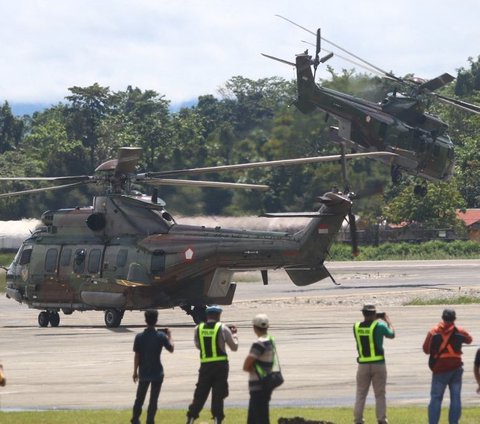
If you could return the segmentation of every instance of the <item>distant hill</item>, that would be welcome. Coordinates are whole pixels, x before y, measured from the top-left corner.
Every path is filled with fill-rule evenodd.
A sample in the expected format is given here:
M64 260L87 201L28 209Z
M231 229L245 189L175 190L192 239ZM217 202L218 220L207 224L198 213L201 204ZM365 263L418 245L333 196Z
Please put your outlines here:
M51 104L43 103L15 103L17 102L9 103L9 107L10 106L13 114L17 116L31 115L35 112L39 112L52 106Z

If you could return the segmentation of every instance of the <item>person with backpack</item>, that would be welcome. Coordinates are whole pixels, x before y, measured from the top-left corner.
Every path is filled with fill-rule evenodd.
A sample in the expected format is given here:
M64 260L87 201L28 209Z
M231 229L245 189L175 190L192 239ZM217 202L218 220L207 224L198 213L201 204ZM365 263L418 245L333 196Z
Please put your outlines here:
M257 314L252 321L254 334L259 338L252 344L248 355L245 359L243 367L244 371L249 373L249 379L248 383L250 398L249 402L247 424L269 424L269 403L272 395L273 387L267 382L266 377L272 375L276 360L278 362L274 338L268 334L269 322L269 317L265 314Z
M462 354L462 344L468 344L472 343L472 336L463 328L455 325L456 313L454 309L445 309L442 314L442 321L432 328L428 333L423 344L423 350L425 354L430 355L429 362L429 366L432 371L431 392L431 397L428 409L429 424L438 424L440 419L443 396L446 388L448 385L450 393L449 424L457 424L461 416L461 393L463 369Z

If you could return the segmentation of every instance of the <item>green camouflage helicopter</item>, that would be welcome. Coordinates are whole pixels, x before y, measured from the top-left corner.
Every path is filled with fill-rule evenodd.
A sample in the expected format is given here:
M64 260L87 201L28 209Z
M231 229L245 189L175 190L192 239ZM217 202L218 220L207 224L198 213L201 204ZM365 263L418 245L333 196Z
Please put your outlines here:
M367 152L374 151L384 151L396 153L396 157L380 157L379 159L391 165L392 182L397 183L401 181L403 172L429 180L438 181L448 180L453 175L454 157L454 145L447 133L448 125L437 117L425 112L428 101L433 98L452 106L474 113L480 113L480 107L449 97L434 93L434 91L453 81L454 77L447 73L427 81L415 78L406 80L387 72L351 53L321 36L319 28L315 33L282 16L277 16L316 36L316 53L314 58L306 52L296 56L295 63L264 54L268 58L283 62L296 68L298 97L295 103L298 109L305 114L319 109L334 117L338 123L338 127L331 127L330 139L355 151ZM398 83L407 92L399 93L395 90L386 97L381 103L377 103L319 86L315 82L315 73L319 64L328 61L333 55L332 51L320 59L321 39L362 62L361 66L368 70ZM415 193L422 196L426 195L426 183L415 185ZM360 65L351 59L339 56L344 59Z
M260 270L264 284L268 283L267 269L284 268L294 284L301 286L311 284L330 276L324 264L325 257L346 216L351 216L351 200L349 194L327 193L320 197L321 207L317 212L293 214L273 214L269 216L300 216L312 218L307 226L295 234L214 228L178 224L165 208L165 204L154 191L152 197L143 196L132 190L132 184L165 185L257 189L266 190L269 186L179 179L173 177L264 167L293 165L387 155L392 153L370 153L304 158L159 172L135 173L142 149L134 147L120 148L117 159L107 161L98 167L94 176L0 178L0 181L25 180L63 184L17 192L0 194L4 198L89 184L101 184L107 187L105 194L95 197L91 207L64 209L46 212L41 216L42 225L23 243L7 271L7 297L41 310L37 320L41 327L60 325L60 311L68 315L75 311L104 310L106 327L118 327L126 310L181 307L197 322L203 319L206 304L232 304L236 286L232 279L235 271Z

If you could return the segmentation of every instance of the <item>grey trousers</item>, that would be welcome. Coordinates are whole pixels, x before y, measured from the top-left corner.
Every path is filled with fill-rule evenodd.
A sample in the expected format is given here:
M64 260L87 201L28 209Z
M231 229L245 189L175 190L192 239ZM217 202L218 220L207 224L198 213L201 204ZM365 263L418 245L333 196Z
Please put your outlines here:
M388 423L386 415L386 388L387 372L385 363L363 363L358 365L356 380L356 399L354 409L354 423L364 424L363 415L366 400L370 386L372 384L375 397L376 413L377 422L383 424Z

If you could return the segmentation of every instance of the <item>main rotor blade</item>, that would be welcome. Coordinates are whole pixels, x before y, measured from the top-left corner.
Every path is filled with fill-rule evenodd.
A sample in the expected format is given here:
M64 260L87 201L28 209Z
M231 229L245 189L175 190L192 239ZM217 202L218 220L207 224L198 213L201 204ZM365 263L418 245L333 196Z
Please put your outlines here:
M263 185L240 183L222 182L212 181L190 180L174 179L154 178L142 181L137 179L137 182L139 182L151 185L161 185L176 186L199 187L221 188L236 189L251 189L265 191L269 189L269 186Z
M289 65L295 67L296 65L295 63L284 60L267 54L261 53L263 56L276 61Z
M329 156L322 156L303 158L298 158L281 160L258 162L230 165L226 165L178 170L153 172L137 175L140 178L187 175L192 175L236 170L247 169L253 169L265 167L290 166L315 163L339 161L342 157L342 155L333 155ZM361 153L346 154L345 159L355 159L368 157L397 156L395 153L387 152L367 152Z
M75 187L81 186L87 184L94 182L94 179L89 181L85 181L68 184L57 186L46 187L42 188L32 189L14 192L6 193L1 193L0 198L5 198L17 196L21 195L38 193L43 192L56 190Z
M431 79L424 83L419 86L419 89L422 90L434 91L446 85L455 80L455 77L454 77L448 73L445 73L435 78Z
M123 147L119 149L117 163L115 169L115 177L123 174L130 174L134 172L142 153L143 149L138 147Z
M323 37L320 38L327 43L360 61L370 67L395 80L399 82L406 83L402 78L397 77L391 73L384 70L365 60L351 52L332 42ZM316 33L306 28L283 16L278 14L274 15L294 25L315 36L316 36Z
M0 177L0 181L67 181L74 180L78 182L91 180L93 178L90 176L83 175L81 176L74 176L52 177Z
M442 102L459 108L473 113L480 114L480 106L449 97L438 94L433 94Z

